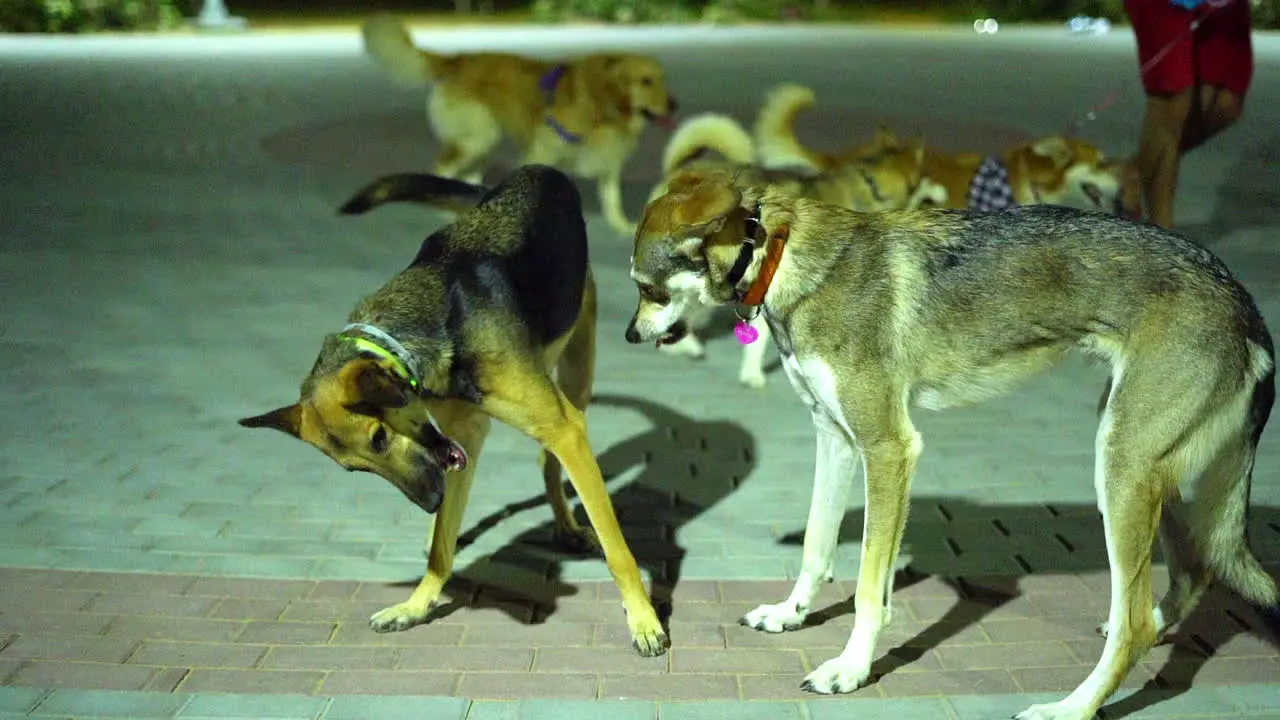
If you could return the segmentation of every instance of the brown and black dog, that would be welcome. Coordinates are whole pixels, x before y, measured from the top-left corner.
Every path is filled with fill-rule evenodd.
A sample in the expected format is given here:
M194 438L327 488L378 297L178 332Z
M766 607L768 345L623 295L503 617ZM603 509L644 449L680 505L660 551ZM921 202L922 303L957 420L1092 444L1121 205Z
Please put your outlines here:
M560 481L562 465L579 496L622 597L635 648L644 656L662 655L670 644L644 588L635 560L623 536L589 441L585 416L593 382L597 300L588 262L588 243L579 194L569 177L549 166L528 165L491 190L426 175L401 175L371 183L343 207L343 213L358 214L389 200L458 201L468 194L474 205L424 241L414 261L380 289L361 301L338 332L325 337L315 364L302 383L299 402L239 422L244 426L276 428L311 444L347 470L380 474L428 513L437 513L424 578L408 600L374 614L369 622L375 631L400 631L426 621L452 571L458 533L479 456L492 418L511 426L540 443L546 487L560 535L591 541L590 532L577 525Z

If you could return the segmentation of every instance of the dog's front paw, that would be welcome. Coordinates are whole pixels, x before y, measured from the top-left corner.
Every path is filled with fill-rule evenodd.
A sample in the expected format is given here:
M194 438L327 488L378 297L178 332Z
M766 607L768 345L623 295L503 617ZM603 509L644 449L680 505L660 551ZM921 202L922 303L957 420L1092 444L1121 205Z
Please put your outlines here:
M779 633L799 629L807 618L807 613L800 612L798 607L793 603L784 602L772 605L762 605L746 614L739 620L740 624L762 631L770 633Z
M756 369L744 369L739 373L739 381L747 387L754 389L760 389L765 387L767 383L767 378L763 371Z
M663 629L655 613L641 620L633 620L628 616L628 621L634 646L641 656L648 657L655 657L663 655L669 649L671 644L669 636Z
M567 553L578 555L587 555L597 553L600 549L599 541L593 529L575 525L571 527L557 526L554 531L553 540L555 547Z
M1014 716L1015 720L1089 720L1094 717L1094 713L1085 708L1062 701L1057 703L1035 705Z
M676 342L660 344L657 349L664 354L687 357L697 360L704 359L706 354L704 344L690 331Z
M382 633L404 631L426 622L433 606L433 604L421 605L407 601L384 609L370 616L370 626L373 631Z
M820 694L836 694L854 692L866 682L870 673L870 663L864 660L850 658L842 655L824 663L806 677L801 686L803 690Z

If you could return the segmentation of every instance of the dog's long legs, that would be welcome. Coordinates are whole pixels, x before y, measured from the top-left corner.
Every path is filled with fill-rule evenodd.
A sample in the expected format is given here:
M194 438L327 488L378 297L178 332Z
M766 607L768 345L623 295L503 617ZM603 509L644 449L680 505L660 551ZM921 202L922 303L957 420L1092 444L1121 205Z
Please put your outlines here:
M1117 386L1113 388L1111 406L1104 414L1098 433L1095 482L1102 514L1111 575L1111 598L1106 642L1099 661L1091 673L1068 697L1057 703L1033 706L1015 717L1019 720L1086 720L1093 717L1101 705L1118 687L1131 668L1156 641L1156 629L1151 584L1151 564L1155 538L1166 489L1177 483L1177 475L1168 462L1154 462L1145 444L1137 443L1127 427L1118 432L1113 421Z
M758 337L755 342L743 346L743 352L739 375L739 381L750 388L762 388L768 383L764 371L764 355L770 343L771 332L762 312L754 318L750 324L758 333Z
M856 624L840 656L824 663L806 677L803 688L823 694L852 692L868 679L880 631L890 619L889 597L892 591L893 567L901 542L909 506L911 484L922 443L906 412L905 393L897 397L888 381L873 384L879 391L879 397L856 402L840 397L842 416L851 426L851 436L861 442L866 490L866 500L860 568L854 599Z
M596 320L598 302L593 278L588 275L581 312L578 322L556 365L556 382L574 407L585 414L591 399L594 376L595 358ZM555 519L555 539L564 549L574 552L583 552L598 547L598 541L591 529L580 526L565 495L561 463L555 456L544 449L540 454L547 494Z
M636 229L634 224L627 219L623 206L621 186L621 166L607 168L597 179L599 198L603 215L610 226L620 233L629 236L634 235Z
M370 627L377 632L403 631L426 621L452 572L457 540L469 493L483 445L490 426L490 418L473 406L459 401L445 401L432 408L432 414L444 434L459 443L470 459L465 470L450 475L447 480L444 500L436 516L431 534L427 571L408 600L375 613L370 619Z
M817 445L814 484L808 520L805 528L801 571L788 598L782 603L761 606L746 614L739 622L755 629L773 633L797 629L804 623L820 584L832 580L833 564L840 526L846 511L856 469L857 452L844 430L820 409L815 409L813 418L817 431Z
M866 485L866 503L861 561L854 599L855 611L854 628L841 655L824 663L806 677L802 686L806 689L823 694L852 692L865 683L868 677L880 631L889 620L890 612L886 598L891 595L895 549L900 545L899 528L904 527L911 479L921 447L918 434L866 446L863 450Z
M584 414L575 407L548 376L537 368L515 365L494 369L492 383L484 400L484 407L493 417L523 432L557 457L565 469L594 529L609 568L622 597L635 648L644 656L662 655L670 646L669 638L663 629L643 584L636 561L623 536L598 464L589 442Z

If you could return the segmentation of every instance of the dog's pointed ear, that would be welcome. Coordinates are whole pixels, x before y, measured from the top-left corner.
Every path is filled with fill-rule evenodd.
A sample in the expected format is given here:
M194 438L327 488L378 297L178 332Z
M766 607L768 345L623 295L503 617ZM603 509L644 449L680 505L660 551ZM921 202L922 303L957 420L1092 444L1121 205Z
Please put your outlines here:
M270 428L287 433L300 439L301 405L295 404L275 409L260 415L240 419L238 422L241 426L251 428Z
M710 175L695 185L681 192L682 198L673 213L673 221L683 234L695 234L701 237L705 237L719 231L731 213L740 208L742 200L742 192L733 185L730 177L723 175Z
M880 149L888 149L897 146L899 142L896 135L886 122L880 122L877 127L871 143L873 148Z
M342 393L344 407L365 414L380 414L380 410L386 408L402 408L410 402L411 391L408 381L382 362L368 357L362 357L349 362L339 371L338 378Z
M1064 167L1069 165L1074 155L1073 151L1066 139L1060 136L1049 136L1035 141L1031 145L1032 153L1050 159L1056 167Z

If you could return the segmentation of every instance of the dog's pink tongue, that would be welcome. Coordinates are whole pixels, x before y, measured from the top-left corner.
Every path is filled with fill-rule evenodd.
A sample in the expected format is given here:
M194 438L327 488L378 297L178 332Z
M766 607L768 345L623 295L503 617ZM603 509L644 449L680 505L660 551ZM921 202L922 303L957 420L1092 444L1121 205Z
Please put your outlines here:
M468 462L468 458L466 452L461 446L454 442L450 441L450 446L446 452L445 463L447 470L456 472L464 470L467 466Z
M675 130L676 124L674 113L661 116L656 116L654 119L655 124L664 129L670 131Z

